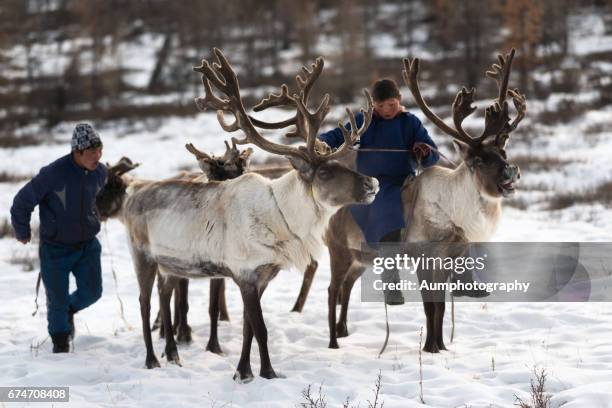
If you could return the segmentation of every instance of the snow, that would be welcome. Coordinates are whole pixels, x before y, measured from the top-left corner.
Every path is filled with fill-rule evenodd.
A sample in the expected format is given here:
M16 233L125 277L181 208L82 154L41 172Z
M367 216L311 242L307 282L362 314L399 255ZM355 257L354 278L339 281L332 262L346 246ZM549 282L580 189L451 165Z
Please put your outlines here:
M70 403L53 406L165 407L170 406L251 407L293 407L304 401L300 393L310 384L316 396L320 388L330 408L340 406L347 400L364 408L372 397L377 374L382 376L381 398L385 407L510 407L516 396L527 400L534 368L545 369L552 407L612 407L612 311L606 303L456 303L456 338L450 343L450 306L444 323L445 342L449 350L438 354L419 353L420 331L425 322L422 304L414 303L390 308L391 336L385 354L376 358L384 337L384 309L380 303L359 302L360 282L354 287L348 320L349 337L339 339L340 350L328 349L327 296L330 274L328 255L322 257L303 314L290 313L302 280L300 271L283 271L272 282L262 300L272 364L286 379L267 380L257 377L250 384L236 384L232 378L240 353L242 340L242 305L236 285L227 281L227 299L231 322L220 322L219 339L225 354L220 356L204 351L208 335L208 282L191 280L190 317L194 340L191 345L178 345L183 367L169 364L161 356L165 343L154 334L154 346L162 368L151 370L144 369L145 349L141 331L137 284L122 224L111 219L101 231L104 295L96 304L76 315L77 335L70 355L53 355L46 330L44 289L39 299L40 311L32 317L37 266L30 272L18 260L37 258L37 242L25 246L8 237L0 238L0 298L5 299L0 319L0 384L7 386L70 386ZM549 211L546 204L558 193L582 194L612 180L611 108L592 109L568 123L548 126L531 121L539 111L556 109L564 99L589 103L598 98L597 90L585 90L574 95L552 94L544 101L528 100L529 133L512 139L508 149L508 157L529 156L562 160L563 165L524 170L516 199L526 203L526 211L505 206L501 223L492 241L567 242L611 242L612 209L599 202L579 203L563 210ZM167 117L160 120L114 121L96 124L104 142L104 159L113 162L126 155L142 165L133 172L136 177L155 179L168 177L187 167L196 170L196 163L182 146L192 141L199 149L222 154L227 134L221 130L213 113L202 113L189 117ZM68 152L70 133L76 123L65 122L52 129L41 145L0 149L0 173L32 177L44 165ZM573 19L572 51L579 56L612 49L601 16L587 13ZM146 86L162 37L148 36L118 49L118 57L135 69L129 83L136 86ZM6 218L13 198L23 182L0 183L0 205ZM392 38L379 37L384 49L380 55L404 58L405 50L397 49ZM316 50L324 55L336 53L339 39L322 36ZM442 135L416 111L447 155L456 160ZM276 121L290 116L288 111L272 109L255 115L263 120ZM175 94L156 97L140 97L139 102L150 103L184 98ZM342 106L333 106L329 124L347 119ZM282 72L296 72L289 49L283 57ZM57 57L41 68L57 71L68 62ZM561 71L538 73L537 80L551 82ZM253 372L259 372L259 355L255 341L252 354ZM481 128L483 116L466 119L466 127ZM48 59L54 51L52 45L33 50ZM423 404L419 401L420 357L422 361ZM270 156L256 149L254 162L263 162ZM19 67L5 75L23 75L24 57ZM17 133L27 134L40 127L36 123ZM414 55L435 58L416 46ZM7 54L13 58L24 53L16 47ZM278 142L283 133L265 133ZM480 113L490 101L477 101ZM601 63L599 69L610 72L610 64ZM124 305L125 322L120 314L119 301ZM263 87L250 92L259 93L270 90ZM423 89L426 98L435 90ZM36 211L31 224L39 223ZM76 47L78 40L62 47Z
M209 331L207 308L207 281L192 281L190 318L195 340L190 346L178 346L184 367L170 365L161 358L162 368L146 371L139 313L138 289L121 223L110 220L99 237L103 246L104 295L98 303L76 315L77 334L72 354L61 356L51 354L46 332L44 298L38 315L32 317L36 272L25 272L10 259L36 256L36 245L23 246L9 238L0 239L0 298L9 299L0 318L0 383L18 386L37 385L70 385L73 406L154 406L183 405L274 407L294 406L302 401L301 391L311 383L316 392L320 384L330 406L339 406L348 398L356 404L370 399L378 371L382 376L382 397L386 407L422 406L419 402L418 332L425 321L420 303L390 308L392 335L386 352L380 359L376 358L384 336L384 310L379 303L359 303L360 284L355 285L349 316L349 337L340 339L340 350L327 349L327 286L329 282L329 259L323 256L303 314L289 313L302 281L298 271L282 271L262 298L273 366L287 378L270 381L257 377L252 383L241 385L231 380L241 348L241 302L236 286L229 281L227 293L231 322L222 322L218 333L225 355L219 356L204 351ZM534 366L545 368L549 374L547 386L556 405L566 402L575 406L606 406L612 399L612 348L601 334L612 330L612 312L600 304L564 304L462 303L456 305L456 339L449 344L450 318L445 319L446 341L450 351L435 355L423 354L423 387L426 406L509 406L516 395L526 398ZM182 148L190 140L200 148L222 153L224 135L213 114L203 113L190 118L169 118L156 124L130 128L111 123L99 130L105 143L104 159L115 161L124 154L143 164L133 173L139 177L155 179L170 176L186 165L195 168L195 162ZM494 241L610 241L612 210L594 204L553 212L507 208ZM67 152L70 122L53 130L52 144L0 150L0 171L30 176L50 160ZM569 183L591 178L594 173L541 174L542 180L553 185L562 177ZM0 205L7 210L21 183L3 183L0 192ZM561 131L547 147L549 155L564 148L566 140ZM270 111L262 115L265 121L288 113ZM120 318L118 296L123 301L127 326ZM160 358L164 343L155 336L154 346ZM252 359L255 373L260 366L256 347ZM30 347L44 341L37 351ZM114 268L118 281L111 276ZM333 114L342 115L340 107ZM595 169L602 162L590 164Z

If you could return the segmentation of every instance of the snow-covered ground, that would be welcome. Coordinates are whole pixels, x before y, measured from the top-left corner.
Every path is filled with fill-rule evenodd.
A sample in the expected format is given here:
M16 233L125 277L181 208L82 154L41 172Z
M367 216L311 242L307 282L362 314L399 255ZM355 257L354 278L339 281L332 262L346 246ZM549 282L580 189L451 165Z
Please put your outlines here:
M262 298L273 367L287 378L270 381L258 377L250 384L236 384L232 378L239 356L242 338L242 306L237 288L230 281L227 292L231 322L221 322L219 336L225 355L220 356L204 351L209 331L207 307L208 281L192 282L190 318L195 340L190 346L179 346L183 367L168 364L161 358L162 367L154 370L144 369L145 350L141 332L137 286L121 223L109 221L99 236L103 246L104 295L99 302L76 316L77 333L72 354L53 356L46 330L44 295L38 315L32 317L36 271L25 272L18 258L36 258L36 244L24 246L9 238L0 239L0 298L4 299L0 322L0 384L8 386L70 386L71 406L130 406L293 407L304 401L301 391L310 384L317 395L320 385L329 407L342 406L348 397L352 405L365 407L373 398L374 383L380 371L382 378L382 398L385 407L423 406L419 399L419 329L425 324L421 303L390 308L392 332L386 354L376 358L384 336L384 309L380 303L359 303L360 284L356 285L349 314L349 337L340 339L340 350L328 350L327 307L327 287L330 273L328 255L323 256L303 314L290 313L302 279L298 271L281 271ZM445 335L449 351L435 355L422 354L423 392L426 407L499 407L513 405L515 394L527 400L534 367L547 369L546 389L552 394L552 407L612 407L612 310L605 304L460 303L456 305L456 338L450 344L450 318L446 319ZM104 160L115 161L125 153L143 164L134 172L138 177L161 178L174 174L180 167L196 165L182 146L191 140L203 149L222 152L224 136L211 113L191 118L166 120L159 126L128 131L111 125L101 130L105 145ZM612 210L599 204L586 204L555 212L506 209L494 241L610 241L612 222ZM54 130L56 143L15 149L0 149L0 172L28 175L68 150L69 123ZM601 162L603 156L590 160L586 152L581 156L584 172L565 174L567 186L598 170L609 181L610 164ZM561 127L541 149L543 154L555 155L565 148L567 127ZM0 204L6 217L13 197L21 183L1 183ZM553 172L541 178L554 189L560 176ZM252 356L254 373L259 371L259 359L255 344ZM154 335L157 356L161 357L164 343ZM126 324L120 316L119 297L124 305ZM529 173L523 173L525 183L529 183Z
M305 401L301 392L310 384L316 398L320 386L328 407L342 407L348 398L350 406L368 407L379 372L382 384L380 399L386 407L508 407L515 403L515 395L527 401L534 368L547 370L546 390L552 395L551 407L612 407L612 310L607 303L456 303L456 330L454 342L450 343L450 318L445 319L445 340L449 351L438 354L419 353L419 333L425 321L421 304L414 303L388 309L392 330L388 348L381 358L376 357L384 339L384 310L381 303L359 303L360 283L355 284L349 314L349 337L340 339L340 350L328 350L327 291L330 273L328 255L323 255L303 314L290 313L303 278L298 271L282 271L269 287L262 302L269 335L269 347L273 368L287 378L268 380L257 377L250 384L237 384L232 380L242 343L242 304L236 286L228 281L227 296L231 322L220 322L219 339L225 355L220 356L204 351L208 335L208 281L191 281L190 322L194 330L193 344L179 347L183 367L168 364L161 356L165 342L154 335L154 346L162 368L151 370L144 369L145 349L141 331L137 286L122 224L111 219L98 236L102 244L104 295L98 303L76 315L77 336L69 355L53 355L46 329L44 290L41 294L40 311L33 317L36 274L37 243L23 245L8 237L0 238L0 297L3 301L0 318L0 386L70 386L70 403L53 406L98 407L156 407L179 406L232 407L294 407ZM550 211L547 204L556 194L580 194L612 181L612 119L610 107L586 112L567 124L544 126L531 119L544 110L553 110L567 100L587 103L598 98L597 88L574 94L552 94L542 101L528 100L529 114L521 125L531 130L509 143L508 158L520 156L553 163L524 169L517 197L525 210L507 207L493 241L539 241L612 242L612 209L602 202L579 202L567 208ZM103 159L113 162L125 155L142 164L133 175L151 179L167 178L183 168L196 168L195 162L182 146L190 141L203 150L221 154L226 136L211 113L184 118L172 117L128 124L122 121L102 123L98 127L105 143ZM30 177L41 167L67 152L73 123L63 123L53 129L46 145L0 148L0 174ZM569 47L576 56L611 50L601 16L578 17ZM143 38L143 43L120 48L117 57L146 68L153 55L145 44L159 44L160 38ZM7 218L13 197L24 182L0 182L2 217ZM406 50L394 47L392 39L381 36L375 39L384 46L381 55L404 57ZM316 49L325 55L337 49L337 44L324 37ZM141 86L148 76L134 67L130 82ZM265 120L289 115L272 109L257 116ZM46 66L54 72L69 62L58 57ZM260 370L256 341L252 353L253 372ZM51 45L34 50L47 58L55 55ZM466 119L466 126L481 127L482 116ZM329 118L341 121L343 108L336 105ZM424 121L436 141L443 141L430 122ZM533 73L542 82L556 73ZM264 161L268 155L256 150L254 161ZM415 54L424 57L435 57L416 47ZM424 405L420 400L420 356ZM441 144L444 153L454 158L446 143ZM610 71L610 63L601 63L601 71ZM490 101L477 101L480 111ZM125 321L120 314L120 300L125 310ZM285 70L294 72L293 62ZM14 56L24 52L15 47ZM23 75L22 68L12 74ZM184 95L169 95L174 100Z

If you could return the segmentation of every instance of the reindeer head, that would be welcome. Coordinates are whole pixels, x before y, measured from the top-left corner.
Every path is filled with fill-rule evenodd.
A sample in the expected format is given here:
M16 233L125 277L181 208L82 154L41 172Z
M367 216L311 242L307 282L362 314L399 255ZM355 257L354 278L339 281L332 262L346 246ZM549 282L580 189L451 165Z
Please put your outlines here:
M235 178L243 174L248 170L250 157L253 151L250 147L242 151L238 150L233 142L231 148L226 140L226 151L224 155L220 157L212 156L197 149L194 145L190 143L185 146L187 150L195 156L198 162L200 168L209 180L222 181Z
M526 114L526 97L516 89L508 89L508 81L515 52L513 48L507 56L498 55L498 64L493 64L492 69L486 72L487 76L492 78L497 82L499 93L493 105L486 109L484 130L480 136L476 137L471 136L462 127L462 121L476 110L473 106L475 90L463 88L459 91L452 105L452 114L455 127L451 127L430 110L420 93L417 78L419 67L419 59L405 59L403 75L405 81L412 93L417 104L426 116L441 130L452 137L455 147L480 187L480 191L491 197L508 197L514 193L516 184L520 178L520 171L517 165L511 164L507 161L505 149L510 133L515 130L518 124ZM517 113L514 120L510 122L509 110L506 98L509 94L512 99Z
M122 157L116 164L112 166L107 163L108 171L107 181L96 197L96 207L101 221L117 216L121 209L128 183L122 176L140 165L138 163L134 164L128 157Z
M325 95L315 112L308 110L308 97L313 85L323 69L323 58L318 58L310 69L302 67L303 78L300 74L296 78L299 91L291 95L286 85L282 85L280 94L271 94L254 107L255 112L274 106L295 106L296 112L294 117L278 122L263 122L248 115L242 101L237 76L222 52L215 48L214 52L217 61L211 64L206 60L202 60L202 65L193 69L201 74L206 96L195 100L196 104L200 110L215 109L222 128L228 132L243 131L245 135L244 139L231 138L234 145L251 143L270 153L287 157L316 200L321 204L336 207L354 203L372 203L378 190L378 181L350 169L336 160L348 152L356 139L368 129L374 107L369 92L365 91L368 107L366 111L362 110L364 122L361 128L357 127L354 115L347 107L347 112L352 126L349 132L340 124L344 134L344 144L334 152L322 151L316 148L318 131L329 109L329 95ZM271 129L280 129L295 125L295 130L288 133L289 136L298 136L305 141L305 145L298 147L273 143L263 137L256 128ZM230 112L235 118L235 123L225 123L223 112ZM224 100L213 93L213 87L228 98Z

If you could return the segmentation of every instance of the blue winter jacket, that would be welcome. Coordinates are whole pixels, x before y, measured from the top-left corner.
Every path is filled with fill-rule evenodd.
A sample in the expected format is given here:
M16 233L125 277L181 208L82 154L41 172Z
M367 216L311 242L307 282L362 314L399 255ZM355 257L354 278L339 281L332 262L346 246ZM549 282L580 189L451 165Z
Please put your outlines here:
M419 142L424 143L436 149L437 147L420 121L416 116L407 112L402 112L392 119L387 120L377 115L373 115L371 124L360 140L360 149L392 149L403 150L399 152L384 152L358 151L356 164L358 172L377 178L380 184L380 190L372 204L368 205L352 205L350 211L365 235L366 241L374 246L387 234L405 227L401 199L401 187L407 176L415 174L417 163L411 152L414 144ZM320 140L325 141L331 148L338 148L344 140L340 127L319 135ZM433 165L439 160L439 155L436 150L432 150L430 154L421 161L422 167L428 167ZM356 124L359 128L364 121L361 113L356 116ZM345 128L350 129L350 124L346 124Z
M89 171L78 166L74 161L71 154L68 154L41 169L39 173L18 192L14 199L11 211L11 220L18 240L31 238L30 226L31 214L35 206L39 204L40 230L40 236L41 242L54 244L77 246L94 238L100 229L100 224L95 207L95 197L106 181L107 169L103 164L99 164L94 171Z

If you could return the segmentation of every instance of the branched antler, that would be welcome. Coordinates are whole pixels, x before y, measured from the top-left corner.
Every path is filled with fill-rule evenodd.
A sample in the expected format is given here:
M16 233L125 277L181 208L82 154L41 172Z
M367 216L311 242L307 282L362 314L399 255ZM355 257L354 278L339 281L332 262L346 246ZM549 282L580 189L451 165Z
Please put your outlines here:
M329 94L325 96L315 111L311 112L307 107L308 97L314 83L319 76L323 66L323 58L318 58L310 70L303 68L304 79L298 75L297 80L300 92L289 96L287 87L283 84L280 94L272 94L257 105L258 110L262 110L268 107L291 104L296 107L296 115L292 119L276 123L268 123L256 120L247 114L240 95L238 79L233 69L221 51L215 47L213 51L217 61L212 64L203 59L200 67L194 67L194 71L201 73L205 92L205 97L196 98L196 104L200 110L216 109L220 127L229 132L234 132L240 129L245 133L244 139L232 138L233 145L251 143L271 153L288 156L299 157L309 162L319 162L336 158L345 153L356 137L365 131L369 125L373 109L371 98L367 93L368 103L368 110L363 112L364 122L361 128L353 126L351 132L345 136L345 144L336 151L330 154L320 154L315 151L315 142L320 127L329 110ZM295 147L273 143L263 137L256 128L263 124L270 128L281 128L295 124L297 133L306 141L306 146ZM232 113L235 118L235 122L228 124L225 120L223 115L227 112ZM226 100L215 95L213 88L228 98ZM349 111L351 123L356 122L353 113Z
M484 142L488 137L511 133L515 129L526 113L526 97L516 89L508 91L508 85L515 49L505 56L499 55L497 63L492 65L491 69L485 72L487 76L494 79L498 86L498 96L494 103L485 110L485 126L481 135L477 137L472 136L462 128L463 120L475 111L473 105L475 92L473 88L469 91L464 87L458 93L452 105L452 115L455 128L450 127L429 108L421 95L418 83L419 60L416 58L412 60L404 58L404 66L403 77L420 109L442 131L457 140L475 148ZM507 94L512 97L518 115L513 122L509 123L510 119L506 100Z

